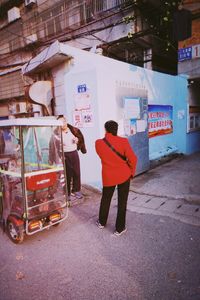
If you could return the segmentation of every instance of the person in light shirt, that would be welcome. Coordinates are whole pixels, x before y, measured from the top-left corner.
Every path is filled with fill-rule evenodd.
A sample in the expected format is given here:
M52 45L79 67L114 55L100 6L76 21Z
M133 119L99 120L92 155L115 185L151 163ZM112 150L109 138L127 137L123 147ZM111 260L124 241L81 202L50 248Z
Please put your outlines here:
M81 180L80 163L78 151L80 150L84 155L87 152L85 144L84 137L81 131L77 128L67 123L66 119L63 115L59 115L57 119L63 121L62 131L63 143L63 147L66 167L67 185L69 200L70 200L72 195L79 199L83 197L81 191Z

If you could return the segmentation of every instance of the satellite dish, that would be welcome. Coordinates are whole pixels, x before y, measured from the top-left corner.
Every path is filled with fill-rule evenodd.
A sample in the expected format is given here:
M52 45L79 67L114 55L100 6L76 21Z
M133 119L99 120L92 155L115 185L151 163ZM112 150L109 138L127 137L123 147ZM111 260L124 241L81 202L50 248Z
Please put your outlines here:
M51 101L53 97L52 88L52 82L50 81L37 81L30 86L29 91L29 95L31 99L39 104L46 105L44 106L49 106Z

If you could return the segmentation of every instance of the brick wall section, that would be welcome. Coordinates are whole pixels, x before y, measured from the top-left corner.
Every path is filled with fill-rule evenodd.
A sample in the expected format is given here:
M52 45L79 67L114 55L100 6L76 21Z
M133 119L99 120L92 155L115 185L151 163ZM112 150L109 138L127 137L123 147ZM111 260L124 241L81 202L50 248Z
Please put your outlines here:
M200 44L200 19L199 19L192 21L192 37L180 42L179 43L179 48L184 48L186 47L195 45Z
M24 95L24 85L21 72L19 69L19 71L13 72L0 77L1 82L0 89L0 99L7 99Z

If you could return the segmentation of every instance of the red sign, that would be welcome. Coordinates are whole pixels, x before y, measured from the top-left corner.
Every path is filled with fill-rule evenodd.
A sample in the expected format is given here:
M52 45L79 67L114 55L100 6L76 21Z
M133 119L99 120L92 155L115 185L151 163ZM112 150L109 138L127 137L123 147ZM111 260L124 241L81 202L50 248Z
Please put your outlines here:
M40 174L36 175L32 175L26 178L26 186L27 190L31 191L35 191L50 187L51 186L53 186L56 182L57 177L56 176L56 172L50 172L52 173Z
M148 124L149 138L161 135L173 133L173 110L172 106L168 105L149 105L148 108Z

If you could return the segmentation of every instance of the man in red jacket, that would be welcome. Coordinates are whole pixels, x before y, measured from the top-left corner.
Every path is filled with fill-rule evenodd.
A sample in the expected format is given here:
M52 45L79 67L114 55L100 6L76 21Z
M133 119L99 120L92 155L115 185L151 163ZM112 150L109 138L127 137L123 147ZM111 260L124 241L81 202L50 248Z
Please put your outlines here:
M126 231L126 213L127 201L129 192L130 180L134 175L136 170L137 158L129 143L128 139L117 136L118 127L118 123L114 121L110 120L105 123L105 127L106 133L104 139L98 139L95 144L96 151L101 160L102 166L102 174L103 188L101 201L99 213L99 218L97 222L97 226L102 229L106 226L111 201L116 185L118 189L118 208L114 234L118 236Z

